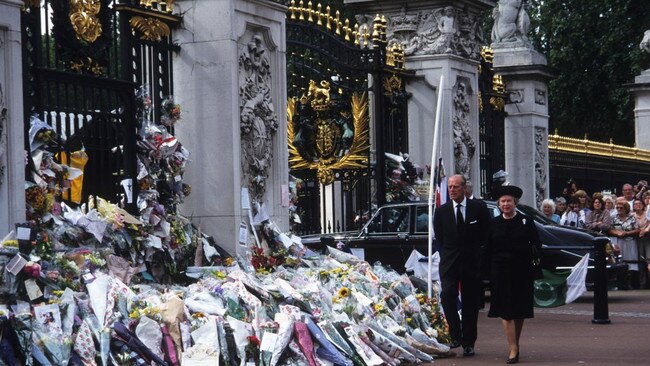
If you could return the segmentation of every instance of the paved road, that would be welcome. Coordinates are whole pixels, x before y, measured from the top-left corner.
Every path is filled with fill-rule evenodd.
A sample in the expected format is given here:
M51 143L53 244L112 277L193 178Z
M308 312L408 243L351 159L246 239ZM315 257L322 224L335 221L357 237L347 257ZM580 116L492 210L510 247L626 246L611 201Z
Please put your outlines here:
M526 320L522 334L520 363L526 365L608 365L650 365L650 290L638 290L634 291L609 291L609 317L612 324L600 325L591 323L593 316L593 292L588 292L572 304L550 309L535 309L535 319ZM459 357L435 360L435 365L504 365L507 354L507 344L500 320L487 317L487 312L483 310L479 315L479 335L476 347L476 357L462 357L462 351L457 351Z

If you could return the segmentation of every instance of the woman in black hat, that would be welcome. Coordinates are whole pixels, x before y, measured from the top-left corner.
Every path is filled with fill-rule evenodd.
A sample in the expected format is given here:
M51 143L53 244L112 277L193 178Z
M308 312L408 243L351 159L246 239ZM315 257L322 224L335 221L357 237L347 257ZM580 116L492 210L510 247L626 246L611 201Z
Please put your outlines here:
M494 218L490 227L490 239L486 253L490 271L491 302L488 317L501 317L509 348L509 353L506 363L513 364L519 362L519 341L523 327L524 319L533 317L533 292L534 270L533 265L534 253L540 253L541 246L536 228L533 219L515 210L517 203L522 194L522 190L515 186L502 186L493 193L502 214Z

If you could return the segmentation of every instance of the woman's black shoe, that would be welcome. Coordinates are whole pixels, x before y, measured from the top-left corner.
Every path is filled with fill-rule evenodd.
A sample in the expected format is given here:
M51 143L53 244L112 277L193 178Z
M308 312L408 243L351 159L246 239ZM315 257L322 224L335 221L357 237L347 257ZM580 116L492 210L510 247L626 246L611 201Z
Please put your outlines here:
M506 359L506 364L515 364L519 362L519 352L517 352L517 353L514 357Z

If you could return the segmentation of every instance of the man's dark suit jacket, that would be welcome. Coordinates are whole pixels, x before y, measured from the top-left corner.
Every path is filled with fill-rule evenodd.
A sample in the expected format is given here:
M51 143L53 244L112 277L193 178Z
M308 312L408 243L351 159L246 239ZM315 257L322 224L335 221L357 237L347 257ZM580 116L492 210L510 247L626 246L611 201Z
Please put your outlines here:
M466 199L466 203L463 232L459 233L457 227L453 201L449 201L436 209L434 216L434 232L440 248L440 264L439 271L441 279L447 277L459 279L462 277L475 275L478 280L480 273L479 266L481 262L482 249L487 243L489 236L489 224L491 220L491 216L487 207L483 201L475 199Z

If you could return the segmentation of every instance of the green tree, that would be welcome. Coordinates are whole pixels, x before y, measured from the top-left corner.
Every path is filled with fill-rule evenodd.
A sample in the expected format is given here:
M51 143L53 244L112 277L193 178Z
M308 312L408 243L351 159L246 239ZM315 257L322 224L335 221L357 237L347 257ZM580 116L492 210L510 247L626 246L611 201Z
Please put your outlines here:
M632 145L634 141L634 99L626 87L647 65L648 56L639 49L639 44L645 30L650 28L650 0L529 0L528 10L531 20L531 31L529 35L536 49L547 56L549 65L557 70L557 78L550 82L549 95L550 130L557 129L562 136L583 137L585 133L592 140L608 141L611 137L616 144Z

